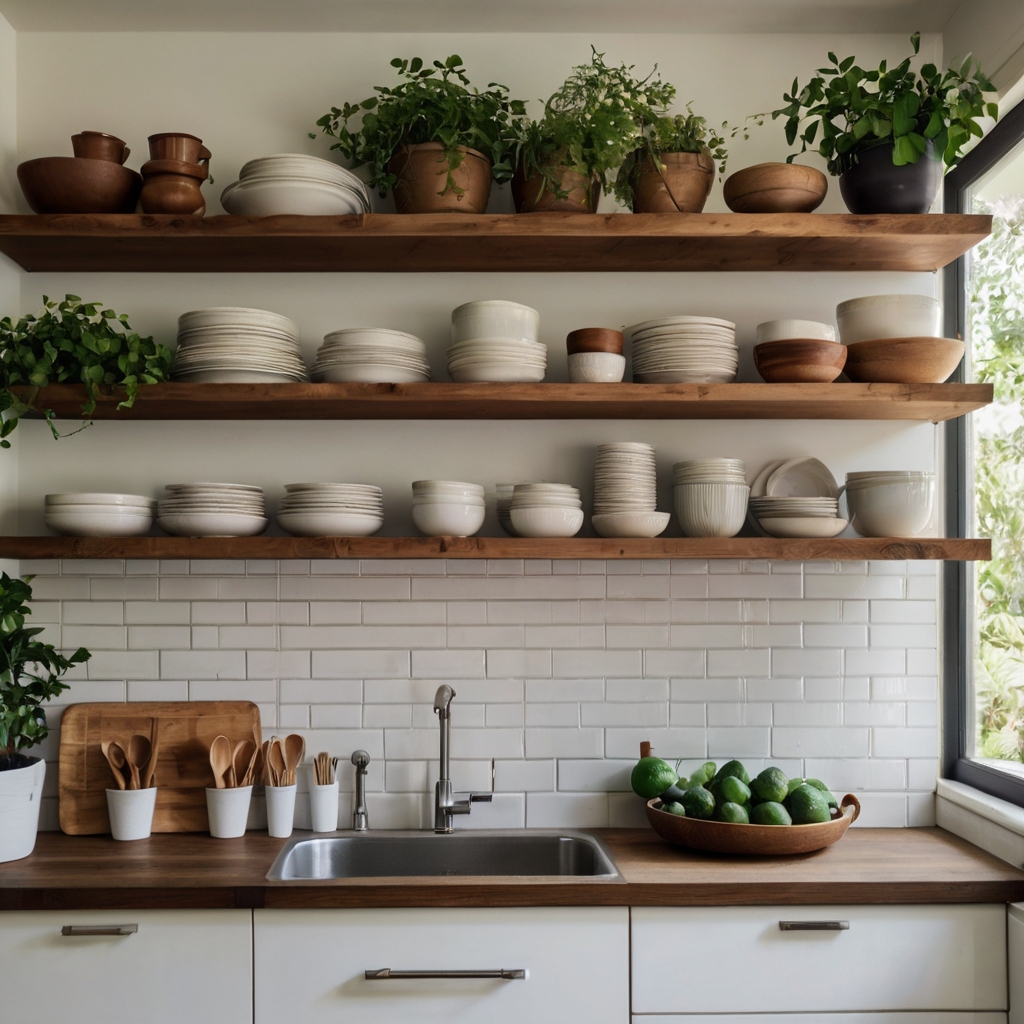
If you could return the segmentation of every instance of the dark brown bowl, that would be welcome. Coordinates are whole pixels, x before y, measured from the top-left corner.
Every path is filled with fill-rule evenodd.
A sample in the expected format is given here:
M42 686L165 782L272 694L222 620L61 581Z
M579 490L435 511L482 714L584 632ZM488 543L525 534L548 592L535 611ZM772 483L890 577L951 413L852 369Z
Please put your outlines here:
M847 347L839 343L815 339L788 339L762 343L753 349L755 365L762 378L768 383L830 383L837 379L843 370L847 359Z
M28 161L18 165L17 174L24 195L31 209L37 214L74 214L133 213L143 184L139 174L112 161L70 157L48 157Z
M607 352L617 354L623 354L624 337L621 331L604 328L583 328L568 333L566 341L568 354L574 354L584 352Z

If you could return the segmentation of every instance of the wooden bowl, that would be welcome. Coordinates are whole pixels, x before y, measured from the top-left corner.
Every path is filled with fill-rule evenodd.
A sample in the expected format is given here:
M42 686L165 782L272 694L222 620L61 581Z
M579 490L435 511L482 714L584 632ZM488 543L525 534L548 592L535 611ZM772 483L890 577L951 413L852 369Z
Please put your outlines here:
M782 163L763 163L740 170L729 177L724 184L724 198L730 210L740 213L812 212L821 204L827 192L828 184L826 176L815 168L802 165Z
M814 339L789 339L762 343L755 346L753 351L756 368L763 379L770 383L831 383L842 373L847 357L846 347L839 343Z
M965 344L959 340L928 337L912 337L863 341L849 345L845 370L849 380L857 382L904 383L941 383L947 380L959 364L965 352Z
M143 184L139 174L112 161L71 157L47 157L28 161L18 165L17 174L22 190L31 209L37 214L72 214L133 213Z
M621 355L623 353L624 337L621 331L604 328L587 328L575 330L569 333L566 340L568 354L574 354L584 352L607 352Z
M660 801L656 798L646 802L647 819L658 834L671 844L712 852L761 856L782 856L813 852L837 842L860 813L859 800L849 793L843 797L838 815L829 822L817 824L782 826L746 825L676 816L655 807Z

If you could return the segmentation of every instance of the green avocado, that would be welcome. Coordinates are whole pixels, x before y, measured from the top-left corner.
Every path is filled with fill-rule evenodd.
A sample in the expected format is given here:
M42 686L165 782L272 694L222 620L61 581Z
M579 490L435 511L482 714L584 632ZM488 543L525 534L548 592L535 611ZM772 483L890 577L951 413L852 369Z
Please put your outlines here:
M705 788L698 786L692 786L684 792L682 802L688 816L700 819L709 819L713 816L715 809L715 800L711 793Z
M741 779L735 776L726 776L719 781L715 795L717 804L732 803L741 805L746 803L750 798L751 790Z
M673 767L660 758L649 756L639 760L631 772L631 787L636 794L645 799L651 799L658 796L677 782L678 776Z
M747 811L740 804L733 802L725 802L716 810L715 819L721 821L730 823L749 824L749 816Z
M789 810L794 824L807 824L828 822L831 818L829 805L826 797L820 790L809 784L804 784L793 791L789 797Z
M778 767L767 767L750 784L751 792L761 800L780 803L785 800L788 794L788 780L784 773Z
M750 776L743 764L737 760L731 760L724 764L715 777L719 780L730 776L738 778L745 784L750 784Z
M680 802L672 801L667 803L663 803L659 809L668 813L682 817L686 817L686 811L684 806Z
M836 798L824 783L816 779L809 778L805 780L806 784L817 789L825 795L830 807L838 807L838 802Z
M789 813L781 803L768 801L757 805L753 809L750 816L750 823L760 825L792 825L793 821Z
M805 783L804 778L791 778L788 783L788 793L792 793L797 788Z

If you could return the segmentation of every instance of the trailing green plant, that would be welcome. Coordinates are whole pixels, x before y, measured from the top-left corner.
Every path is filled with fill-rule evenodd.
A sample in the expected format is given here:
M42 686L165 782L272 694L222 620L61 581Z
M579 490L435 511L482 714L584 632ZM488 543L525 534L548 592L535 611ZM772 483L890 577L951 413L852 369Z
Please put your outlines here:
M60 679L71 668L88 660L92 654L81 647L69 657L62 656L53 646L34 639L43 631L41 627L27 628L24 621L31 612L28 602L32 599L31 576L19 580L4 573L0 577L0 771L27 766L29 760L17 752L37 744L46 738L48 730L43 704L70 687Z
M984 98L995 90L979 64L970 54L959 66L940 72L934 63L925 63L917 73L911 69L912 55L891 69L885 60L874 70L861 69L853 56L840 60L829 51L830 66L819 69L803 88L795 78L790 92L784 95L785 106L772 112L773 120L784 116L787 142L792 146L799 138L801 150L789 156L787 163L813 146L820 130L817 152L827 159L831 174L840 175L857 163L859 153L879 144L892 143L892 162L898 166L916 163L932 143L947 167L955 166L971 138L983 136L979 121L983 116L998 117L997 104ZM914 56L920 52L920 32L910 37Z
M167 380L173 356L170 349L132 331L126 316L69 294L59 303L44 296L42 311L15 321L8 317L0 319L0 412L6 415L0 431L0 447L10 448L8 438L18 424L19 417L33 409L38 390L50 384L77 383L85 385L87 397L80 410L85 418L92 414L101 391L120 387L126 395L116 408L132 408L141 386ZM61 436L55 427L53 410L42 410L55 439ZM27 395L15 395L13 387L30 388Z
M509 99L507 87L491 82L484 92L470 86L461 57L453 54L443 62L435 60L428 68L419 56L407 61L397 57L390 62L402 80L396 87L374 86L378 95L354 104L346 102L341 108L335 107L316 122L322 133L338 140L329 148L340 151L353 167L369 165L369 184L383 196L397 184L397 176L388 169L392 157L403 146L434 142L442 144L449 169L442 196L450 191L462 194L451 173L463 162L464 154L459 147L476 149L490 158L495 181L509 181L514 171L509 155L516 138L516 124L525 117L525 103ZM349 127L357 119L359 127Z

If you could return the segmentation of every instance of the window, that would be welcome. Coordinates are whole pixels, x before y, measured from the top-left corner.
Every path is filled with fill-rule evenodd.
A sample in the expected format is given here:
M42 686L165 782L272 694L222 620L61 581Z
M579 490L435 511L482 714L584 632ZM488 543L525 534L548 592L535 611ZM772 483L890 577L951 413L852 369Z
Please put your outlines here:
M992 382L995 390L995 403L967 420L951 421L946 432L947 528L949 536L979 535L993 538L992 562L946 564L943 607L945 775L1024 806L1024 103L1013 109L946 179L945 207L948 212L993 214L993 230L988 239L946 272L947 337L962 336L967 344L965 379Z

